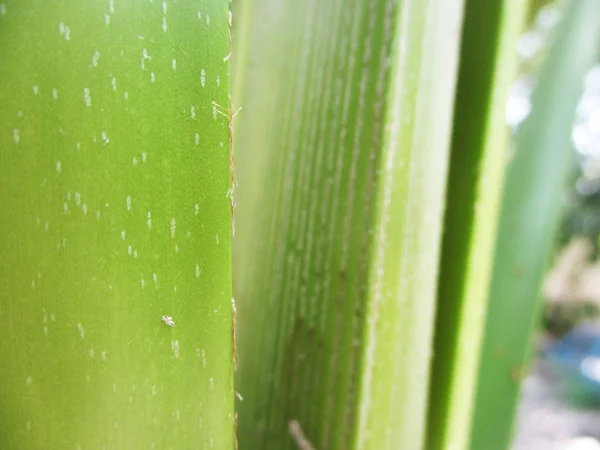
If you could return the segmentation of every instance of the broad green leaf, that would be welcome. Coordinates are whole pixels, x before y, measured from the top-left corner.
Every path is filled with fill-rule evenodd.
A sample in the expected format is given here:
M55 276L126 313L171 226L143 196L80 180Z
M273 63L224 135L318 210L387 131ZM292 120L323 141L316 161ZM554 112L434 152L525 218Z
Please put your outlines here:
M281 2L273 0L256 0L243 5L237 38L248 50L235 65L239 78L234 99L244 107L237 124L236 143L239 184L235 248L236 292L239 308L238 342L240 349L239 389L245 400L239 404L239 439L247 447L265 449L295 448L299 441L298 426L316 449L352 449L421 448L423 443L437 271L462 6L462 1L340 1Z
M213 101L228 108L228 3L224 0L196 2L112 0L87 2L28 0L0 0L0 360L0 447L4 449L201 448L233 448L234 435L231 324L230 204L227 195L230 185L228 119L219 114Z

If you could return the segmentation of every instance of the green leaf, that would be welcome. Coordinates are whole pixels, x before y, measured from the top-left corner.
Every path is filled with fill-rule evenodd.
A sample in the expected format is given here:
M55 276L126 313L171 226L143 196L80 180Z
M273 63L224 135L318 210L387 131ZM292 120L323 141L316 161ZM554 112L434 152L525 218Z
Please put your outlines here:
M424 436L436 281L460 28L462 1L338 1L278 2L271 0L256 0L243 7L242 27L236 36L251 50L237 70L245 74L235 99L244 106L236 136L239 188L235 247L236 295L239 304L240 390L245 399L240 405L240 441L251 448L280 449L296 447L287 424L294 419L315 448L348 449L421 448Z
M578 0L569 2L565 10L565 16L557 31L553 45L543 66L533 94L531 115L520 127L516 137L516 151L508 169L502 203L489 297L489 303L481 363L479 370L471 442L471 449L507 449L510 444L512 421L518 397L520 380L528 359L529 343L539 304L539 284L551 249L560 212L560 201L564 183L572 167L571 130L577 103L582 91L584 75L597 59L600 45L600 0Z
M13 449L189 448L233 448L230 233L228 119L220 115L212 102L228 107L228 6L225 0L201 2L131 1L84 2L27 0L4 0L0 6L0 238L3 253L0 262L0 448ZM164 314L173 318L174 328L160 320Z
M510 85L515 77L518 58L516 46L526 14L526 2L519 0L502 0L483 2L467 0L462 39L460 68L454 117L451 162L446 198L446 211L440 274L428 427L428 449L464 449L468 444L484 326L500 201L510 144L505 118L505 109Z

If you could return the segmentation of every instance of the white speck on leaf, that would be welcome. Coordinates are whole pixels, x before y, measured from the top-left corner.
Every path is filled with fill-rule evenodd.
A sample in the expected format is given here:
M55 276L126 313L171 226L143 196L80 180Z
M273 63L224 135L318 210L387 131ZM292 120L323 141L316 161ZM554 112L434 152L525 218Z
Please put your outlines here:
M85 331L82 324L79 322L78 321L77 326L78 332L82 341L85 337Z
M147 60L151 60L152 58L148 53L147 49L145 48L144 47L142 52L141 67L143 71L145 68L145 61Z
M172 348L174 355L175 359L179 359L180 353L180 348L178 340L174 340L176 341L172 341L171 346L172 344Z
M90 89L86 87L86 88L83 89L83 96L86 107L91 107L91 94Z
M173 217L172 216L170 223L170 233L172 240L175 236L176 226L176 219Z
M99 62L100 54L98 50L95 50L92 56L91 65L93 67L97 67Z
M67 41L70 40L70 27L66 26L63 22L60 22L58 26L59 28L59 32Z

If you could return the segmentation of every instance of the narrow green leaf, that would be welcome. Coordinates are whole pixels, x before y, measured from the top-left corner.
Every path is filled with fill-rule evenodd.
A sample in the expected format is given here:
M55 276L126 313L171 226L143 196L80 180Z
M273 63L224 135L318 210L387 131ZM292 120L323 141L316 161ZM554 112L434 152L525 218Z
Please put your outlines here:
M465 449L468 443L488 295L489 283L504 172L508 159L508 128L505 124L505 109L510 85L515 77L518 58L516 46L526 14L526 2L519 0L501 0L482 2L474 0L467 0L461 50L460 68L454 117L451 161L448 188L440 278L428 426L428 449Z
M228 63L223 60L229 50L226 0L200 2L109 0L103 2L0 0L0 299L0 449L201 448L233 448L230 233L228 119L218 114L212 102L228 106Z
M471 443L471 449L509 449L513 416L518 396L520 380L526 364L532 327L537 316L539 284L551 246L560 210L560 200L564 182L570 172L572 155L570 136L577 103L582 91L583 76L597 59L600 42L600 0L577 0L568 3L565 16L557 31L554 43L542 68L532 99L532 113L521 126L516 137L516 151L507 172L507 180L502 200L498 235L490 291L490 301L486 324L481 366L479 371Z
M397 1L384 0L280 2L272 0L256 0L243 10L239 40L245 40L250 53L240 69L246 75L237 100L243 104L236 140L239 189L237 214L238 232L235 239L236 295L239 304L240 390L245 399L240 405L240 441L251 448L280 449L297 447L287 426L294 419L292 432L298 437L298 426L316 449L351 449L422 448L423 442L437 270L462 5L462 0Z

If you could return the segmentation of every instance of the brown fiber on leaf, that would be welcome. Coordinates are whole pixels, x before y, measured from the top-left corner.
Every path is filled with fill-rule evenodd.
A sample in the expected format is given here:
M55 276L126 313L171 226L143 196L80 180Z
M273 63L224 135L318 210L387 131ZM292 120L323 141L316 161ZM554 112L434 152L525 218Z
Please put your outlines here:
M289 427L289 431L293 438L299 450L315 450L310 441L306 438L300 425L297 420L294 419L289 421L288 425Z

